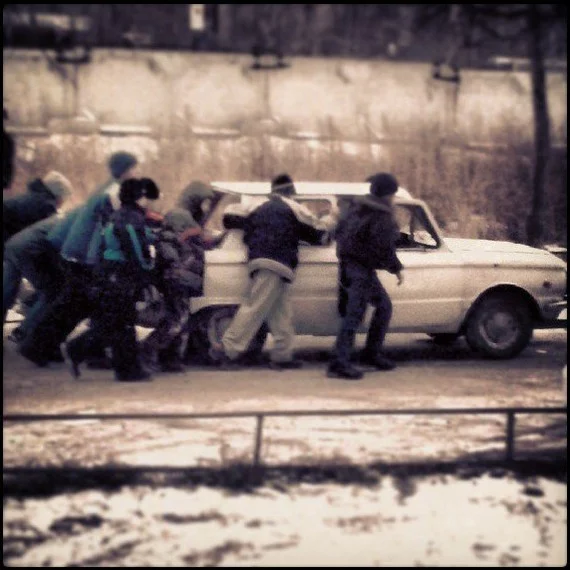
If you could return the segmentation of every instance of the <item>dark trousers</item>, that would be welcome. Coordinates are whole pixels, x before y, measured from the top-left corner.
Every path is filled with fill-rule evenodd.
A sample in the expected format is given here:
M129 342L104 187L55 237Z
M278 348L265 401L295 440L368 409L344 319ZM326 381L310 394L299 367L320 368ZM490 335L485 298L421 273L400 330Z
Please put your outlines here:
M26 336L22 343L22 349L39 354L51 354L60 345L82 320L90 317L93 309L92 296L92 290L94 283L93 271L91 267L74 262L64 261L62 266L64 274L63 288L46 310L42 314L41 318L36 321L33 327L27 328ZM94 356L104 356L103 348L94 344L91 349Z
M90 327L85 331L70 341L67 346L69 353L76 362L81 362L93 356L93 346L104 348L109 347L112 353L112 366L118 379L127 379L141 374L142 368L139 358L135 324L137 316L136 303L139 297L140 287L138 280L128 273L124 273L119 270L106 270L97 278L97 300L93 299Z
M7 255L3 261L3 322L5 322L8 310L12 308L18 298L23 278L27 279L33 287L35 291L24 301L28 307L26 318L27 323L34 323L40 319L40 315L57 296L61 290L63 282L63 273L56 252L46 251L40 256L21 255L17 257Z
M364 316L368 303L375 307L365 343L365 352L373 356L381 352L384 341L392 315L392 303L388 294L376 275L376 271L365 267L352 261L341 260L339 264L339 277L341 290L344 296L343 309L344 314L337 337L334 349L334 358L339 364L349 364L354 344L355 336Z
M184 349L185 337L188 333L188 324L190 313L190 299L187 294L183 293L167 291L164 296L165 302L165 314L154 330L147 338L144 343L145 351L149 353L151 359L157 358L159 363L180 362Z

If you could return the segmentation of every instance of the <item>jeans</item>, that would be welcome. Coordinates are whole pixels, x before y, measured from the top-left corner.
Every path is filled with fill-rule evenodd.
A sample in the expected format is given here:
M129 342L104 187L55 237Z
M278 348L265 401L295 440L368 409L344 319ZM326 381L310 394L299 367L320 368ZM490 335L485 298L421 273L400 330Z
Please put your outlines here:
M43 263L37 262L32 258L26 258L15 260L9 257L4 260L3 267L3 322L5 322L8 312L15 304L23 278L26 278L35 289L34 300L27 313L22 329L27 330L34 327L41 318L56 295L62 283L62 277L59 265L48 263L51 258L46 255Z
M348 365L351 357L356 333L363 319L367 305L371 304L375 308L367 335L364 351L373 357L381 351L392 315L392 303L388 294L378 278L374 269L367 268L353 261L340 260L339 267L341 286L346 295L346 312L341 322L334 349L334 358L339 364Z
M92 310L92 300L91 289L94 277L91 268L74 262L64 262L64 283L56 297L52 299L35 319L32 326L26 326L26 336L21 344L24 350L37 353L45 352L49 354L57 349L60 345L82 320L90 317ZM94 344L92 348L94 356L104 355L103 348Z

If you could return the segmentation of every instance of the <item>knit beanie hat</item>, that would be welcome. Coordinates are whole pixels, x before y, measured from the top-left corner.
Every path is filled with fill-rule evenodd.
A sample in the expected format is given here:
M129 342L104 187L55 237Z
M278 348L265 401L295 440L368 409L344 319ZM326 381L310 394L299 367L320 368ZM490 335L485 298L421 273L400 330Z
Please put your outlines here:
M143 196L150 200L157 200L160 195L160 190L156 184L152 179L148 178L141 178L140 181L142 185L143 189Z
M121 184L119 192L119 199L122 204L133 204L143 197L143 187L140 180L135 178L131 178L124 180Z
M72 186L69 180L64 175L57 171L51 171L42 178L43 183L54 197L60 199L67 197L72 191Z
M137 158L133 155L127 152L121 152L112 153L108 161L108 166L113 178L117 179L120 177L131 168L137 164Z
M199 224L194 219L190 213L186 210L181 208L174 208L165 214L163 225L171 229L177 233L181 233L193 227L200 228Z
M292 179L288 174L284 173L275 177L271 182L271 192L284 196L290 196L296 194L296 190Z
M370 184L370 193L374 196L378 198L394 194L398 191L398 183L395 177L391 174L382 172L373 175L367 178L367 180Z

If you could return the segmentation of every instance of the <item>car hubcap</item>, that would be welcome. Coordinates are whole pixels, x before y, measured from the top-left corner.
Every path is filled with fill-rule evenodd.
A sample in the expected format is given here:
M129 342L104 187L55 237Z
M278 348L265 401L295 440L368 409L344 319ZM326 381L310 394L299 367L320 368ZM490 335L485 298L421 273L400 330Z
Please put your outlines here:
M505 348L511 345L516 339L518 335L518 327L517 322L513 315L509 313L501 312L503 313L495 313L484 320L482 327L482 334L489 344L497 348Z

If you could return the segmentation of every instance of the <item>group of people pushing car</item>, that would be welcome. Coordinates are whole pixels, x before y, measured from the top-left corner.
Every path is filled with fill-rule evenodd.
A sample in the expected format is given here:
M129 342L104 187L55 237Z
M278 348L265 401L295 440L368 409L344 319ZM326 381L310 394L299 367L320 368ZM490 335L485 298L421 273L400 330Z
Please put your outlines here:
M74 376L79 376L83 365L93 368L113 368L115 379L122 382L148 380L159 371L183 371L185 362L184 353L190 327L190 298L202 295L205 250L217 246L223 235L214 240L206 238L201 224L214 194L211 185L196 180L183 190L172 208L162 216L151 207L161 194L153 179L136 177L137 158L129 152L114 152L108 160L110 177L81 204L63 214L59 210L71 191L71 184L61 173L53 172L28 184L28 192L4 199L4 321L15 301L23 277L35 287L34 302L14 337L20 354L40 367L64 361L63 344ZM339 311L342 320L327 371L329 377L356 381L364 376L359 364L379 370L391 370L396 366L381 350L392 314L392 303L375 271L382 268L398 276L398 284L402 283L402 266L394 251L398 232L391 203L399 185L390 173L379 173L369 177L370 191L366 196L355 197L343 213L320 220L295 200L296 186L288 173L273 177L269 196L260 204L247 208L240 204L227 208L222 219L226 229L241 229L248 254L249 290L219 343L210 347L209 360L224 370L237 369L254 336L265 323L274 340L268 367L274 370L299 369L303 363L294 357L293 311L289 291L297 269L299 243L326 244L335 238L339 263ZM143 341L136 341L137 303L148 284L153 284L162 294L165 309L159 323ZM369 303L375 307L364 349L353 362L354 337ZM90 324L77 334L71 334L85 318Z

